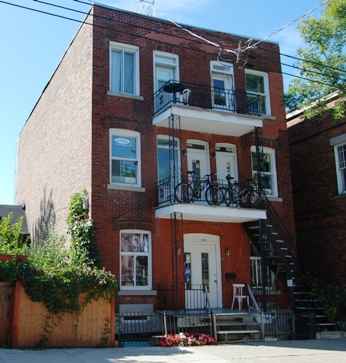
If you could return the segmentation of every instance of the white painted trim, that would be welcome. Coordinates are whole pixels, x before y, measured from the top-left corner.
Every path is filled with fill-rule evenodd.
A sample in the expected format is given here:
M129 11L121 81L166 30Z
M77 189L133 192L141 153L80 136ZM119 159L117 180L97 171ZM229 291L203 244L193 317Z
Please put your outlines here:
M120 290L127 291L151 291L152 289L152 235L151 231L146 230L134 229L124 229L119 231L119 237L119 286ZM132 287L126 286L122 287L121 263L121 259L122 255L127 255L125 254L133 256L148 256L148 286L138 286ZM124 252L126 253L121 252L121 237L122 233L130 233L149 234L149 253L129 252Z
M267 196L270 197L274 198L278 198L278 187L277 172L276 155L276 151L274 148L266 147L260 147L261 152L263 149L263 153L268 154L270 154L272 167L272 175L273 189L271 194L270 194L266 192ZM250 150L251 154L250 156L251 158L251 165L252 175L254 175L253 164L252 156L252 152L256 152L256 146L252 145Z
M158 150L160 147L158 145L158 140L160 139L169 140L171 136L163 134L160 134L156 136L156 160L157 168L156 175L158 182L159 180L159 169L158 154ZM178 158L178 166L177 164L178 170L178 179L180 179L181 175L181 155L180 144L180 140L177 136L173 139L177 142ZM169 149L169 146L167 146L167 149ZM164 148L162 145L161 148Z
M109 44L109 86L108 92L112 95L116 95L118 93L112 91L112 50L122 50L122 51L126 50L131 52L135 54L135 94L129 94L124 92L120 92L121 96L136 97L140 97L140 66L139 47L129 44L121 43L110 41Z
M271 109L270 94L270 90L268 73L261 71L250 69L245 69L245 75L247 74L251 74L259 76L262 76L264 80L264 88L266 99L266 115L270 116L271 114Z
M339 166L339 162L338 147L341 146L346 145L346 143L342 143L334 145L334 149L335 163L336 169L337 183L338 195L345 195L346 193L343 189L342 177Z
M239 180L238 167L238 160L237 151L237 147L235 144L227 143L216 143L215 146L215 156L216 166L217 164L217 154L223 152L217 151L216 152L216 148L219 146L220 147L231 147L234 149L235 161L235 171L234 169L235 175L235 180L237 181ZM217 171L218 173L218 170Z
M165 111L159 114L153 118L153 124L156 126L168 127L168 120L172 113L181 118L181 129L193 131L205 132L234 136L241 136L253 131L254 127L263 127L263 117L259 117L239 114L231 112L211 110L195 107L180 105L173 105ZM193 119L193 127L187 127L185 124L188 119ZM204 130L207 128L208 126L208 130Z
M141 192L145 192L146 190L145 188L141 187L133 186L132 188L131 185L115 184L108 184L107 188L109 189L107 190L122 190L126 191Z
M177 82L181 81L180 80L180 66L179 55L172 53L154 50L153 53L153 72L154 86L153 84L154 93L158 91L157 86L156 64L156 57L159 56L174 58L176 61L176 66L175 77ZM165 66L173 66L168 64Z
M195 203L197 204L176 204L156 209L155 214L155 218L169 219L172 213L182 213L185 220L189 220L211 222L238 223L243 223L267 218L265 210L240 208L233 208L218 206L211 206Z
M188 237L196 237L205 238L207 239L206 244L213 244L213 245L216 250L216 261L217 279L218 283L217 294L218 294L217 299L219 304L218 308L222 308L223 306L223 297L222 293L223 283L222 275L221 262L221 253L220 240L220 236L216 235L201 233L186 233L188 234L184 234L184 251L185 249L185 244ZM191 244L194 241L190 241Z
M133 130L121 129L111 128L113 129L109 129L109 181L110 181L109 185L121 187L121 186L126 187L134 187L141 188L141 134L138 132ZM137 184L116 183L116 184L112 183L112 136L125 136L136 137L137 167Z

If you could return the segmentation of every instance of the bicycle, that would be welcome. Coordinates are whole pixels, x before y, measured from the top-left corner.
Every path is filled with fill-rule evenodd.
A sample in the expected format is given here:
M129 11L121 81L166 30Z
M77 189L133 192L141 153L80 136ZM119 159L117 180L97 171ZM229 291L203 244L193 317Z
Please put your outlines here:
M228 175L226 176L227 186L223 186L224 200L225 204L229 207L239 207L240 203L240 189L241 191L240 184L236 181L234 181L234 177L230 176L232 175Z

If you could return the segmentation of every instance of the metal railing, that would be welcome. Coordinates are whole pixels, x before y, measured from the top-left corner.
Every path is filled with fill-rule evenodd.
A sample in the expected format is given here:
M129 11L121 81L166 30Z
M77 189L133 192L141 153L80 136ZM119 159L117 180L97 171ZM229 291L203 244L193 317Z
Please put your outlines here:
M198 85L186 82L169 81L154 93L154 115L160 114L168 108L175 104L223 111L236 112L247 114L261 115L266 113L265 104L265 96L247 93L239 90L211 87L207 85Z
M213 175L208 175L202 178L196 177L192 173L188 172L186 177L180 178L176 181L169 178L161 180L157 183L157 207L161 207L174 204L201 203L216 206L226 206L232 208L258 208L263 209L263 203L257 191L257 184L253 180L249 180L245 183L241 183L234 181L216 179Z
M193 285L184 289L184 296L179 300L179 294L175 288L157 289L157 310L172 310L199 311L206 311L210 309L209 297L208 296L208 291L206 287Z

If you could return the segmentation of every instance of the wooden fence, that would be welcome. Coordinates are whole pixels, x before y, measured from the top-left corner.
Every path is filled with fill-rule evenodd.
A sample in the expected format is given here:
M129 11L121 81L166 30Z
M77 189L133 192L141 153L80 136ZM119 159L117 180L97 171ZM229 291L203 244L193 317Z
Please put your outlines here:
M11 317L12 297L12 293L13 289L11 285L7 283L0 282L0 347L9 345L10 341L10 333Z
M90 347L115 346L115 326L114 303L103 299L95 300L89 303L80 314L50 314L43 304L31 301L21 284L17 282L15 289L12 327L11 331L12 347L19 348L25 348L43 345L47 347Z

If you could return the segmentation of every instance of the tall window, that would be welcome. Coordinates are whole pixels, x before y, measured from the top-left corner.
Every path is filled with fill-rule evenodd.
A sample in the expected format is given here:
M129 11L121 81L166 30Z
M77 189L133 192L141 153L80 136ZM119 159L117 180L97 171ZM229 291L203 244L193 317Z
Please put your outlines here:
M129 95L135 96L139 96L139 48L131 45L111 42L110 45L110 90L112 93Z
M269 115L270 113L269 83L268 76L266 73L247 69L245 72L245 79L246 87L247 101L248 111L252 113L259 114Z
M277 179L276 169L275 150L267 147L260 148L261 152L260 154L259 161L256 152L256 147L252 145L251 150L252 172L253 179L257 179L260 172L262 186L264 190L268 196L276 197L278 196Z
M342 143L344 144L339 144L334 146L335 153L336 167L337 174L338 194L342 194L346 193L346 143Z
M110 176L111 184L115 184L135 186L141 186L140 143L140 134L137 132L129 130L117 129L110 129Z
M263 277L262 270L261 257L253 256L251 256L250 259L251 284L252 289L261 289L263 285ZM266 285L269 290L273 290L274 287L275 277L274 273L270 270L269 266L266 266L267 280Z
M151 276L152 272L151 259L151 233L147 231L135 230L124 230L120 232L120 285L122 289L151 289Z
M214 108L228 109L226 110L235 111L235 101L233 93L233 65L229 63L212 61L211 64L212 97L213 105Z
M154 65L155 69L154 71L155 83L154 87L157 92L163 85L169 81L179 81L179 59L177 55L164 52L155 51L154 54Z
M162 135L157 137L157 160L158 176L158 180L161 181L168 180L170 176L173 180L174 170L177 182L180 176L180 157L179 140L177 139L174 140L174 159L173 156L173 145L169 145L173 143L173 139L170 139L168 136Z

